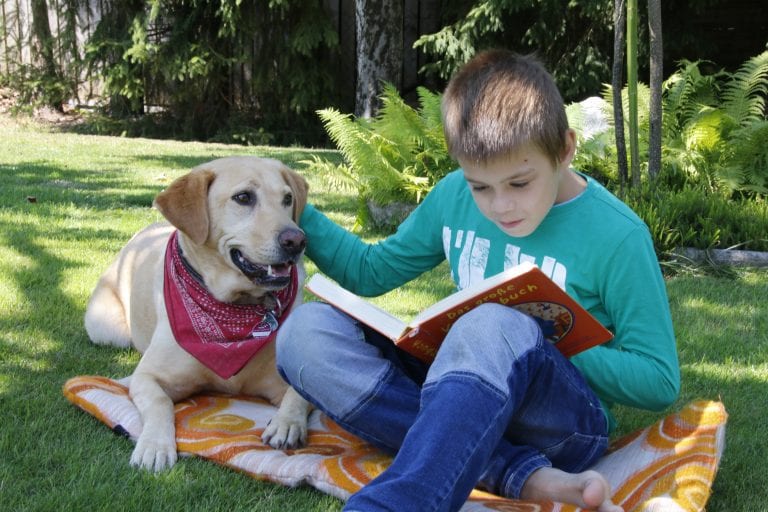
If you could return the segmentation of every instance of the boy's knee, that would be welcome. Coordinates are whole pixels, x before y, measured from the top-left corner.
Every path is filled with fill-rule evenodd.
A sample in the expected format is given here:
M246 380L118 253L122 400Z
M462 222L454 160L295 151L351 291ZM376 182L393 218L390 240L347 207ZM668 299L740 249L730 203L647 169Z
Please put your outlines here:
M483 304L461 316L452 327L437 355L448 371L453 364L469 371L480 372L491 363L494 367L499 363L512 361L524 353L534 348L541 343L541 331L535 320L515 309L498 304Z
M540 329L536 321L530 316L510 307L494 303L485 303L473 309L460 317L454 325L454 328L458 328L466 335L461 338L475 339L481 334L485 339L497 339L509 342L526 344L526 342L536 343L540 335ZM475 333L473 337L470 333Z
M451 372L463 372L477 375L501 389L508 377L513 362L542 343L540 330L537 323L530 317L512 308L497 304L483 304L461 316L450 330L430 370L429 381Z

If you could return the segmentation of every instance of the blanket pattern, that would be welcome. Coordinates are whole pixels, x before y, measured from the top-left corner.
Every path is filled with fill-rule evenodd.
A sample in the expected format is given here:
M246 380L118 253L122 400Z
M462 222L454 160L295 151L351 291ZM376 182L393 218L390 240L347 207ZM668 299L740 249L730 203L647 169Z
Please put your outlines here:
M294 450L275 450L261 442L261 433L277 409L266 401L250 397L207 394L189 398L176 405L176 428L178 449L181 455L195 455L247 474L256 479L267 480L288 486L307 485L344 500L378 475L390 464L391 458L379 450L345 431L318 410L310 415L307 447ZM702 400L689 403L682 409L645 428L613 441L609 452L593 467L607 477L613 492L613 500L627 511L645 512L702 511L707 503L723 449L727 415L722 403ZM67 399L117 432L135 441L142 429L140 415L128 396L128 389L118 381L98 376L83 376L70 379L62 389ZM475 490L460 512L568 512L582 510L575 506L551 502L531 502L507 499Z

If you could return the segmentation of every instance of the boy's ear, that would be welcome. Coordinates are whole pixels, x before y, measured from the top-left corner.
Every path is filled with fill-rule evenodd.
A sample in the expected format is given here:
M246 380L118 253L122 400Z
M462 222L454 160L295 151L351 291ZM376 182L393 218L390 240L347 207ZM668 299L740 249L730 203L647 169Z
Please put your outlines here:
M576 132L570 128L566 131L565 138L565 143L559 159L559 165L568 168L575 155L577 140Z

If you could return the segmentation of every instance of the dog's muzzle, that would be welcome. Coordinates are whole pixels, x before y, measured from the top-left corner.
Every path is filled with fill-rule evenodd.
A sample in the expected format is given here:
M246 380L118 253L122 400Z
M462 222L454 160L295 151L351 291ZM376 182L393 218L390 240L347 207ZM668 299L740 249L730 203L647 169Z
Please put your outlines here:
M306 246L306 239L303 231L293 228L289 228L280 232L278 236L278 243L284 257L279 261L268 263L256 263L245 257L239 249L234 248L230 250L230 257L237 268L256 285L278 289L287 286L290 281L291 268L297 261Z

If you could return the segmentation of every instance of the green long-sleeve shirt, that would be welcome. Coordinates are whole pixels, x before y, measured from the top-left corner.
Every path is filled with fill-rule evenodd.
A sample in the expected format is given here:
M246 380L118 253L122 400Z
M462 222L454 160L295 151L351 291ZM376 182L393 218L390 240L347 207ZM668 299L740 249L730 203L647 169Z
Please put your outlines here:
M571 359L606 406L617 403L650 410L660 410L672 403L679 393L680 373L666 290L647 227L636 214L597 182L588 177L586 190L574 199L554 206L537 229L527 237L511 237L482 215L472 197L468 184L459 169L441 180L394 234L374 244L368 244L331 221L311 205L305 209L300 222L308 237L307 255L325 273L353 292L367 296L379 295L399 286L448 259L453 279L459 289L524 261L532 261L616 335L611 342L576 355Z

